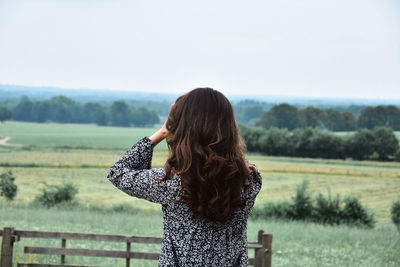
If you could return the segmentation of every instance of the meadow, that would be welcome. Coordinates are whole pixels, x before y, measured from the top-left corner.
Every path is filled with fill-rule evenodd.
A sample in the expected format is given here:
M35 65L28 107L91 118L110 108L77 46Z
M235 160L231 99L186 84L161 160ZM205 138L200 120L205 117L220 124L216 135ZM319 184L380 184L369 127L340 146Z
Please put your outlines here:
M16 200L9 202L0 199L0 227L11 226L22 229L32 229L103 233L117 233L162 236L162 222L159 206L145 201L130 197L117 189L106 179L108 168L123 155L124 151L142 137L151 135L157 128L135 128L101 127L93 125L19 123L15 122L7 122L0 125L0 136L8 136L12 138L9 143L23 146L0 146L0 173L12 169L18 188ZM344 160L330 160L278 157L271 157L254 154L245 154L249 161L255 163L263 175L263 187L254 205L260 205L266 201L275 201L288 200L293 196L297 185L305 180L309 182L309 188L315 194L319 193L346 196L356 196L375 213L378 221L376 228L367 230L347 227L334 227L294 222L283 222L254 220L249 222L248 234L249 240L255 240L257 231L261 229L274 234L273 251L283 251L273 256L273 266L400 266L400 235L390 221L390 204L400 198L400 163ZM74 210L45 209L37 207L33 208L29 205L41 191L44 182L51 185L61 184L64 180L76 184L79 189L77 200L82 208ZM164 141L155 150L153 158L153 167L162 167L167 156L167 148ZM138 214L131 214L102 212L100 208L111 208L121 204L139 209ZM79 259L71 257L69 263L78 263ZM146 262L144 266L154 266L156 262ZM17 256L24 257L21 250L17 248Z
M273 233L273 257L272 266L277 267L297 266L301 267L308 266L312 267L329 266L353 266L395 267L399 266L400 260L399 252L400 242L400 236L392 224L382 223L372 230L368 229L352 228L345 226L332 227L309 223L250 220L248 224L248 240L255 241L259 229ZM155 236L162 236L162 218L159 213L145 214L109 213L82 210L37 209L4 207L0 207L1 225L12 225L18 229L32 229L37 230L120 234ZM38 256L23 254L23 247L35 245L48 246L51 242L53 246L60 246L60 240L47 240L23 239L14 245L15 249L14 258L26 262L36 262L59 263L59 257L53 256ZM125 261L121 259L84 258L71 256L66 256L66 264L88 264L104 266L124 266ZM101 249L112 249L125 250L125 244L119 244L98 242L68 241L66 247ZM157 252L161 249L159 245L147 245L135 244L135 251L152 252ZM132 260L132 266L157 266L157 261L146 261Z

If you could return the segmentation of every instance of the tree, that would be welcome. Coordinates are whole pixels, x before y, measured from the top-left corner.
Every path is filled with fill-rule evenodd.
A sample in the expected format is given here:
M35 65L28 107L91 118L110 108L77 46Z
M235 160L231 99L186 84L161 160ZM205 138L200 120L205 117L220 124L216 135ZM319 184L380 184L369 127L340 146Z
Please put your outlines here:
M33 115L32 117L33 111L33 103L27 96L23 96L20 101L18 105L14 108L13 114L13 118L18 121L32 121L33 119Z
M98 108L93 115L94 117L94 121L97 125L102 126L106 126L109 120L107 112L106 113L105 108Z
M388 124L387 126L391 127L392 128L397 131L400 130L400 108L397 107L392 105L390 105L386 107L386 116Z
M0 107L0 122L3 122L7 120L11 119L12 115L12 113L8 108L4 107Z
M374 141L375 137L371 130L365 129L359 129L355 134L348 137L345 142L345 148L344 146L346 156L349 156L354 159L361 160L369 159L375 151L375 146Z
M299 115L297 107L285 103L274 106L270 111L264 113L260 119L256 122L256 126L260 126L266 129L273 127L282 128L286 128L291 131L301 125L300 124Z
M310 145L311 157L322 158L330 158L335 159L344 158L342 138L339 137L329 132L317 130L315 130L311 139Z
M79 122L80 113L82 112L82 107L80 104L69 98L64 96L55 96L50 99L50 103L52 112L52 119L57 122L66 123L75 122Z
M36 102L33 106L33 120L39 122L44 122L51 119L51 105L49 101L38 101L40 102Z
M135 126L141 127L149 125L150 126L154 125L155 123L159 123L160 121L159 117L156 112L152 111L150 111L146 108L145 107L141 107L132 112L131 121Z
M352 112L348 111L346 111L342 113L341 127L341 131L351 131L355 130L356 126L356 120L355 116Z
M248 127L242 124L239 124L239 128L240 134L242 137L245 143L248 150L249 151L255 152L259 152L260 150L260 145L259 141L261 137L267 134L267 132L264 128L258 127Z
M293 132L290 139L289 138L289 143L292 148L293 153L294 154L290 156L307 157L312 157L312 151L311 144L312 138L315 133L316 129L311 127L307 127L303 128L299 128L293 131Z
M104 108L101 104L92 102L87 102L83 107L83 111L80 120L80 122L87 123L96 122L95 118L95 114L100 110L104 109Z
M255 105L251 106L247 106L235 108L238 110L237 115L237 120L244 123L249 124L252 120L260 118L264 111L263 107L259 105Z
M305 127L309 126L312 127L318 127L325 128L325 126L323 122L325 118L325 114L323 110L310 106L309 106L304 109L300 111L301 125Z
M111 124L114 126L121 126L128 127L130 124L130 111L128 106L125 101L120 100L122 101L114 101L111 106L110 110L110 114Z
M393 128L395 130L400 130L400 109L392 105L388 106L384 106L380 105L380 106L373 107L369 106L362 110L358 120L358 128L366 128L371 129L377 126L385 126Z
M398 140L394 134L393 129L387 127L379 126L380 127L375 127L372 131L373 137L374 135L374 140L373 144L374 146L374 150L378 155L378 159L384 161L394 157L399 148L399 144Z
M268 155L282 156L286 156L292 154L291 148L289 145L290 132L286 129L280 129L275 127L271 127L270 129L263 134L259 136L258 140L259 146L260 151Z
M341 124L342 116L341 112L338 111L333 109L326 109L325 111L326 115L325 118L324 123L327 129L334 131L340 131L341 129Z

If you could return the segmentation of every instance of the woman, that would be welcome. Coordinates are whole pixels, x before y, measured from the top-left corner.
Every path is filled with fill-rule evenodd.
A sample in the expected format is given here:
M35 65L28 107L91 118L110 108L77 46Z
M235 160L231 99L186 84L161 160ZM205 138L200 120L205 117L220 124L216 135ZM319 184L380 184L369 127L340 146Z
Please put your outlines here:
M107 177L115 186L129 195L162 204L164 231L159 266L248 266L247 240L246 231L248 216L261 186L261 175L254 165L248 164L242 153L243 144L239 135L231 104L223 94L210 88L197 88L178 98L171 108L168 118L161 129L156 132L149 138L145 137L139 141L118 161L111 168ZM164 168L151 168L153 147L166 138L170 153Z

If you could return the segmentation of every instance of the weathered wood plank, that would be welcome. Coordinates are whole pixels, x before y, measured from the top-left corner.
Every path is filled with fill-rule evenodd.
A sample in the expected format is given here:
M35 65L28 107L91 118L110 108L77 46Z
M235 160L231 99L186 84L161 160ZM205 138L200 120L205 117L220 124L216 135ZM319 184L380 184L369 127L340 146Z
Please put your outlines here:
M264 247L265 247L265 251L264 254L266 258L265 261L265 266L267 267L271 267L272 263L272 241L273 235L271 234L263 234L262 242Z
M117 242L123 242L140 243L157 244L161 244L163 238L157 237L135 236L118 235L96 234L79 233L67 232L56 232L34 231L17 230L13 233L16 235L27 238L42 238L59 239L82 240L100 241Z
M27 263L18 263L17 266L20 267L99 267L101 266L85 265L75 265L51 264L45 264Z
M5 227L4 230L4 235L2 238L1 255L1 259L0 266L5 267L12 267L13 249L13 244L14 240L13 238L14 232L14 228L10 227Z
M145 259L154 260L159 260L159 253L136 252L132 252L111 250L104 250L84 249L62 248L40 247L29 247L27 245L24 249L24 253L37 254L60 255L84 256L95 257L123 258Z
M161 244L163 238L159 237L133 236L121 235L95 234L82 233L66 232L53 232L37 231L15 230L13 235L18 235L19 237L32 238L39 238L60 239L81 240L102 241L132 243ZM253 249L260 248L258 243L254 242L248 242L248 248Z
M266 267L265 262L266 264L266 258L264 248L264 246L261 247L263 248L259 248L255 249L255 266L262 267ZM263 236L264 232L263 230L259 230L258 233L258 243L262 245L263 245Z
M256 262L255 258L249 258L249 265L252 266L256 266Z
M249 242L247 247L250 249L258 249L263 247L262 244L255 243L251 243Z

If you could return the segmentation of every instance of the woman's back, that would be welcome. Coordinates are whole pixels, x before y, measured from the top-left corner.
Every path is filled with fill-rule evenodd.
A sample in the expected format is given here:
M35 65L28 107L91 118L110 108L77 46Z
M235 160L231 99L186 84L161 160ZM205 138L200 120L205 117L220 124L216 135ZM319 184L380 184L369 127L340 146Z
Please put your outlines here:
M149 138L145 137L139 141L118 161L110 168L108 179L118 188L130 195L148 200L162 205L164 224L164 233L159 266L248 266L246 229L248 216L261 186L261 175L255 166L247 163L242 152L242 144L234 118L232 106L222 94L210 88L198 88L179 98L171 110L167 121L162 128ZM154 146L167 137L170 154L164 168L151 169L151 163Z
M261 187L261 183L253 183L252 187L249 192L245 207L236 211L230 220L222 224L205 220L201 220L193 219L193 214L188 206L184 202L166 204L162 206L164 223L163 251L160 258L159 266L248 266L247 245L247 220L252 206L253 206L255 198ZM178 176L173 179L180 180Z

